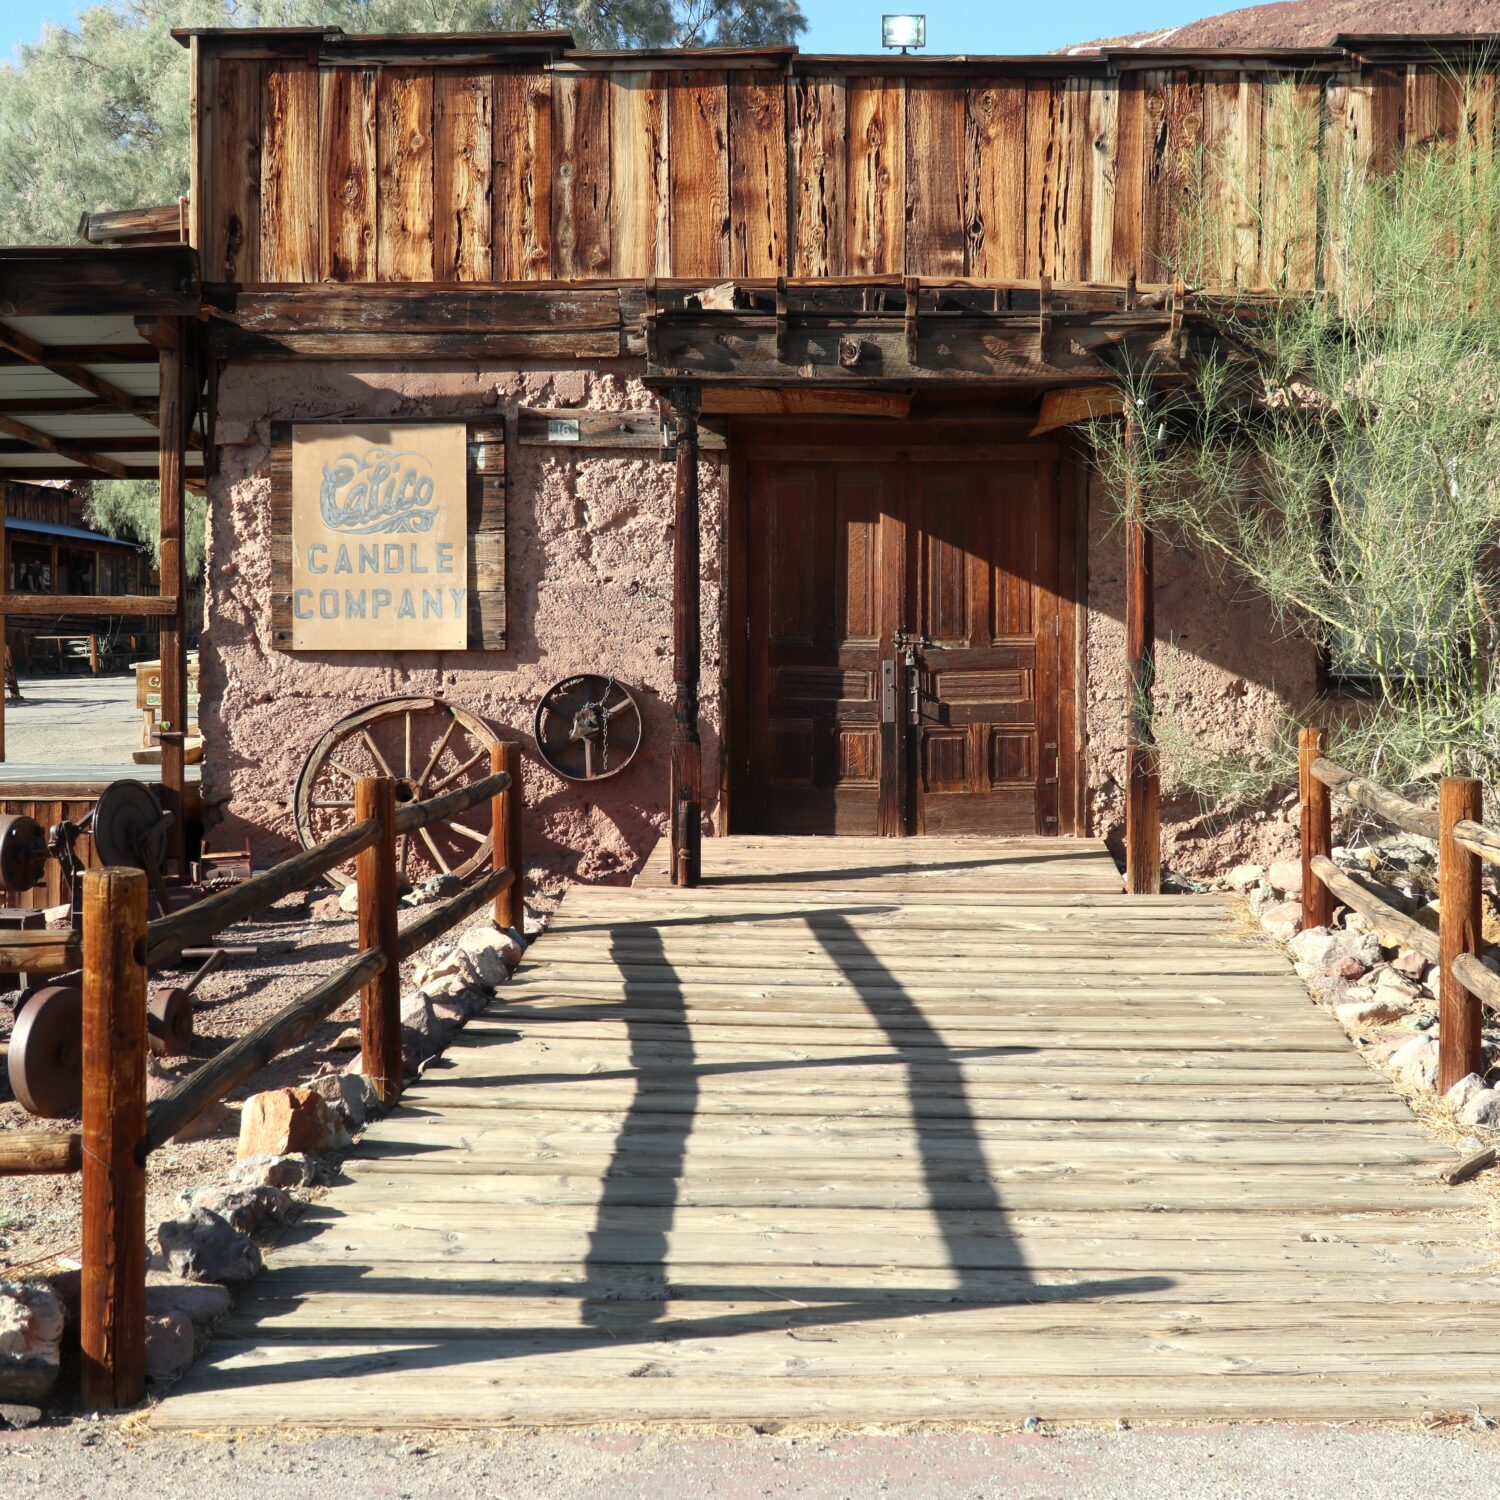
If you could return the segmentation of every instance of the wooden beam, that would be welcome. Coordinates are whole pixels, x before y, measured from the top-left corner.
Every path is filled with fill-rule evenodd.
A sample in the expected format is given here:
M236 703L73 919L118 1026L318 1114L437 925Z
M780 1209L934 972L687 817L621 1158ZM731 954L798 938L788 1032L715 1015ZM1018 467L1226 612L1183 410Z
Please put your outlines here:
M574 408L535 409L522 407L517 412L517 442L523 446L543 446L562 451L571 447L583 449L617 449L661 452L662 424L657 410L596 411ZM727 445L724 435L699 428L700 451L723 451ZM560 433L553 427L554 423L569 424Z
M86 246L0 248L0 317L25 316L199 315L201 294L196 251L185 245L96 247Z
M1154 582L1153 538L1140 513L1139 498L1132 485L1126 493L1125 544L1126 706L1126 825L1125 840L1127 889L1133 894L1158 894L1160 887L1160 782L1158 758L1154 740L1152 702L1155 659ZM1128 450L1140 440L1134 415L1126 411L1125 442Z
M703 391L703 410L704 414L747 415L865 416L903 419L909 414L912 398L910 392L877 390L781 389L708 386Z
M1313 862L1317 857L1331 855L1331 798L1328 787L1311 771L1314 764L1327 753L1327 731L1320 728L1304 728L1299 734L1299 758L1300 830L1302 877L1302 923L1304 929L1333 924L1334 896L1314 873Z
M100 212L86 212L82 214L77 231L79 238L93 245L156 244L180 243L185 239L183 199L173 203L159 206Z
M674 728L668 805L671 878L677 886L697 886L701 868L701 747L699 735L699 688L701 645L700 518L698 424L699 396L694 386L673 387L669 397L676 429L676 471L673 544L673 640Z
M119 411L135 415L144 403L140 399L87 369L79 360L88 357L88 350L81 345L77 350L69 350L67 359L58 359L58 349L49 349L23 332L0 322L0 348L35 366L45 369L98 398L100 402Z
M178 612L180 600L175 596L122 595L116 596L31 594L6 592L0 594L0 614L54 618L93 615L154 619L173 618Z
M1124 409L1123 397L1118 387L1112 384L1094 383L1048 391L1043 394L1039 415L1031 431L1031 436L1039 436L1062 427L1104 416L1121 414Z
M95 440L112 454L158 453L159 439L152 433L131 436L102 437ZM24 453L30 453L36 451L32 445L21 439L0 439L0 455Z
M172 339L174 347L160 349L159 363L160 446L159 450L160 578L163 596L172 598L177 606L160 631L162 694L159 722L162 785L168 810L173 814L169 835L169 857L180 873L185 873L184 791L185 787L185 740L188 719L185 608L187 589L184 540L184 458L190 406L189 369L191 356L185 338Z
M122 479L131 477L125 464L93 451L73 446L11 416L0 415L0 431L25 442L31 449L50 453L113 478Z
M396 1103L403 1083L399 963L400 937L398 924L395 804L396 783L389 777L359 778L355 785L354 814L356 821L377 821L380 831L377 840L357 856L358 942L361 951L377 951L386 956L386 964L363 988L360 1009L362 1070L383 1106Z

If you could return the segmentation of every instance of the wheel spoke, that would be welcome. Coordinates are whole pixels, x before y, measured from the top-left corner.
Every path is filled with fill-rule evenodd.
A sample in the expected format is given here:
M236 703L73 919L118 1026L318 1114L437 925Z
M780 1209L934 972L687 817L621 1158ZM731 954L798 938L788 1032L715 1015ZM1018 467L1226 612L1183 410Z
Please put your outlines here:
M359 773L348 768L330 756L326 762L327 766L343 775L351 781L357 781L361 778Z
M381 774L390 779L396 779L389 765L367 730L361 729L361 738L380 769Z
M409 710L404 713L404 745L403 776L409 780L412 767L412 751L413 717Z
M408 874L408 861L410 846L410 833L401 833L398 838L399 850L397 864L401 874L405 879Z
M418 832L438 865L443 874L451 874L452 870L432 836L428 828L422 827Z
M451 718L421 774L415 781L419 790L424 787L427 779L435 769L441 757L459 726L458 718Z
M477 844L484 844L489 837L488 833L478 831L462 823L455 821L450 821L447 825L454 834L460 835L473 841Z
M345 798L331 799L313 800L310 805L315 810L342 808L349 808L353 806L353 799Z
M481 749L456 769L438 781L433 783L429 790L434 795L445 789L481 761L487 757L487 750Z

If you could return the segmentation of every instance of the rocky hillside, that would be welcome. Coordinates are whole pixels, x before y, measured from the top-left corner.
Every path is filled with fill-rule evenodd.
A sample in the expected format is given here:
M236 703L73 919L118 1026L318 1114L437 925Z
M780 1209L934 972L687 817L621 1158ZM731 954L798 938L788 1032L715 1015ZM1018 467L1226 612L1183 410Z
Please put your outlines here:
M1280 0L1276 3L1231 10L1180 26L1081 43L1061 50L1069 54L1088 53L1104 47L1298 47L1327 45L1339 34L1413 34L1500 33L1500 0Z

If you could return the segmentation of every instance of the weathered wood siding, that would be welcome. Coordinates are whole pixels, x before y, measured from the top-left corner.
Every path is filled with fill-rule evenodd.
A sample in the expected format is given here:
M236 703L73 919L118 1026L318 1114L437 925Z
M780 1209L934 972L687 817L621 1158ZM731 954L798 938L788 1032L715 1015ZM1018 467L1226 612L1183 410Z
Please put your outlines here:
M1465 135L1494 145L1494 78L1466 91L1450 60L1374 61L1327 52L1281 61L1153 57L917 66L744 55L716 66L714 53L491 64L434 49L410 62L350 40L302 46L295 57L221 37L199 48L197 234L207 279L246 282L579 280L583 278L915 276L1076 280L1167 279L1195 245L1206 280L1255 288L1316 285L1336 263L1337 247L1317 210L1318 162L1386 166L1402 148ZM1194 191L1208 161L1233 164L1214 192Z

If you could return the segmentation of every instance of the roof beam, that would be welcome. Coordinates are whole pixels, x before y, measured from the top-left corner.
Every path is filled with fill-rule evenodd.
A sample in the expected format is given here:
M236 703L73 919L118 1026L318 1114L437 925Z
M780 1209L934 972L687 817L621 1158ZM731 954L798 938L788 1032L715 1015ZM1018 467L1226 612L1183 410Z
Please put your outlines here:
M155 455L159 450L159 438L153 434L125 436L93 437L89 440L95 442L99 448L109 453L139 453ZM0 455L30 452L35 451L30 443L15 438L0 438Z
M0 317L56 315L85 316L129 315L199 316L201 300L196 251L186 245L9 247L0 249Z
M123 463L93 451L73 446L12 417L0 415L0 432L21 440L28 448L53 454L113 478L122 479L133 477Z
M61 393L55 396L37 396L7 399L0 399L0 413L23 417L29 415L66 415L95 412L105 409L96 397ZM140 408L129 414L154 426L155 406L148 398L142 397Z
M70 359L59 359L60 349L43 345L23 332L0 321L0 349L28 363L52 373L96 397L98 401L119 412L138 417L155 425L155 401L135 396L89 370L82 364ZM156 351L149 343L142 343L142 347L152 360L158 358ZM202 446L191 432L188 437L189 446ZM86 346L80 346L76 352L70 349L68 353L83 352Z

